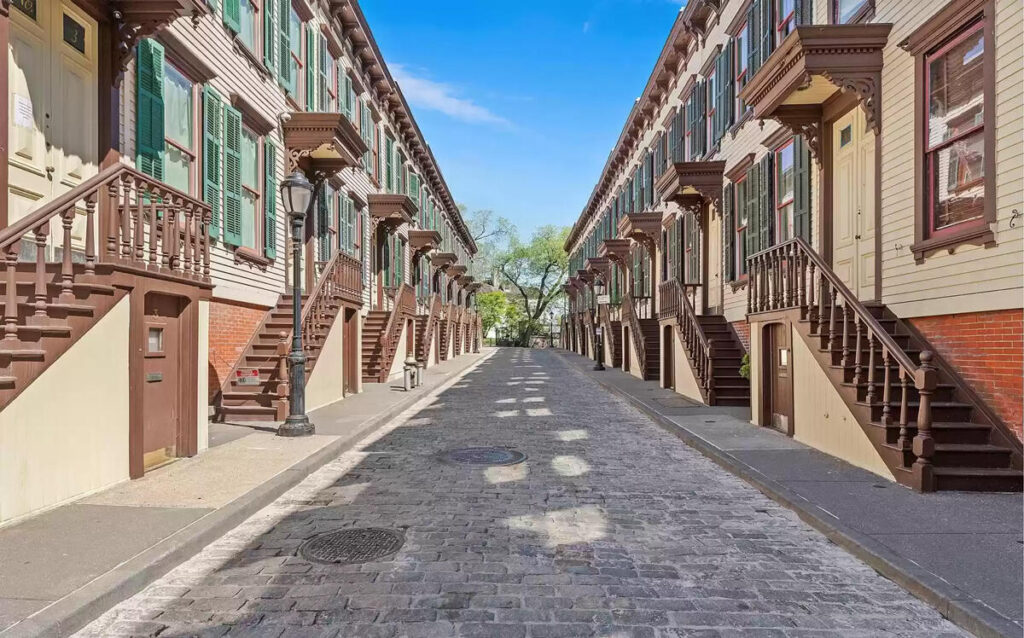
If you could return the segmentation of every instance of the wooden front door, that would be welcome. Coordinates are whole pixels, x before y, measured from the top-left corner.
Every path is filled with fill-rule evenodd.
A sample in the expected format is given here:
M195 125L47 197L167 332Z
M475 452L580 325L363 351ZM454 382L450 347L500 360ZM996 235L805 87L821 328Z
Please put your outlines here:
M674 373L674 344L672 332L675 328L670 325L666 325L663 330L662 346L663 350L663 387L675 390Z
M177 297L152 293L146 296L143 324L144 361L143 366L143 466L148 470L173 460L177 455L180 416L182 300Z
M792 374L792 352L789 345L789 326L784 324L769 324L764 330L763 374L765 405L765 424L789 435L793 434L793 397Z
M871 300L875 298L876 223L875 216L875 135L867 127L862 108L856 107L834 122L832 133L833 200L832 205L833 241L833 269L860 300Z
M16 220L75 187L98 171L98 90L97 23L71 2L64 0L47 0L12 5L8 81L10 111L8 119L9 147L8 151L9 173L9 223Z
M623 330L623 359L622 361L623 371L628 372L630 371L631 351L630 329L626 326Z
M358 332L359 316L355 309L344 308L343 347L343 393L347 396L358 392L358 379L360 375L360 355L359 351L360 341Z

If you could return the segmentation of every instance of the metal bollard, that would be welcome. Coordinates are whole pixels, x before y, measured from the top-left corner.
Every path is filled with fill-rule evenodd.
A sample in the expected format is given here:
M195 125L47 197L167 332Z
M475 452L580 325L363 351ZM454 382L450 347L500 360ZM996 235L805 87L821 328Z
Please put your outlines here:
M414 357L411 355L406 358L404 365L404 387L405 391L409 391L416 386L416 373L417 363Z

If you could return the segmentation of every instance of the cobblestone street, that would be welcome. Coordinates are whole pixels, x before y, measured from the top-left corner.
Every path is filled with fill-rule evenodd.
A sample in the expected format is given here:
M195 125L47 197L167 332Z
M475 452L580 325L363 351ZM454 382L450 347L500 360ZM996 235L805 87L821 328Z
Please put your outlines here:
M931 608L882 577L741 480L729 474L575 371L559 354L542 350L502 349L438 396L420 404L157 582L96 620L79 636L346 636L606 637L749 636L966 636ZM404 547L380 562L344 565L313 563L297 555L300 544L322 532L351 527L387 528L404 532ZM479 446L511 447L527 455L525 462L504 466L458 465L438 459L443 450ZM582 422L578 414L600 415Z

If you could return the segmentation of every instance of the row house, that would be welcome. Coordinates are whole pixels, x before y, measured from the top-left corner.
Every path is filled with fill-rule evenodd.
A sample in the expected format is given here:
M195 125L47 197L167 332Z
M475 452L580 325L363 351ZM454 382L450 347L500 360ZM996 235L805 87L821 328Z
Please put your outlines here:
M3 323L0 370L0 525L142 474L175 459L201 453L208 445L210 421L281 421L288 411L288 351L291 340L293 295L301 295L307 410L326 405L400 374L410 356L425 367L479 348L482 335L473 297L479 285L466 274L477 249L442 174L355 0L0 0L0 41L8 51L1 73L8 124L0 134L0 184L9 192L0 211ZM293 229L279 192L283 179L299 170L316 186L314 205L298 227ZM298 291L290 283L296 267L301 271Z
M894 0L691 0L679 13L642 95L637 100L565 247L570 257L569 312L564 321L567 347L708 404L750 408L751 423L778 431L889 479L922 490L1021 490L1022 211L1022 14L1011 0L898 1Z

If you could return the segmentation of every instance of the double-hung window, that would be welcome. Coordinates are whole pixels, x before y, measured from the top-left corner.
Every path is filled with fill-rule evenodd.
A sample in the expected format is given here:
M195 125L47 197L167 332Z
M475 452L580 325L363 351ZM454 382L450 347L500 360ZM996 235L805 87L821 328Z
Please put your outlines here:
M319 109L323 112L340 112L338 97L338 74L336 68L336 62L329 50L326 36L320 34L320 46L318 51L319 59Z
M738 179L734 186L735 218L735 263L733 267L736 280L747 275L746 259L747 255L747 229L749 222L750 208L748 204L749 197L748 190L748 181L745 175Z
M301 80L304 74L303 43L303 22L293 6L289 5L288 23L289 43L288 59L282 62L288 66L286 89L294 99L300 98Z
M775 208L775 231L776 243L780 243L793 237L793 216L795 200L795 191L794 178L795 174L794 155L794 143L791 139L775 150L775 184L774 188Z
M926 181L925 196L927 235L932 237L953 233L967 225L982 221L985 210L985 75L983 71L985 54L984 22L977 21L926 56L925 92L926 96L924 166Z
M259 0L236 0L239 4L239 29L238 36L243 45L254 54L258 54L260 42L261 23L260 14L260 5Z
M793 31L796 25L796 4L797 0L777 0L776 9L776 28L777 34L776 44L780 43L787 35Z
M259 136L249 128L243 125L241 129L241 184L242 188L241 209L241 246L256 250L260 245L263 207L261 201L261 172L259 168L261 154L260 150L261 146Z
M733 46L734 60L735 93L736 99L735 111L737 122L745 112L746 106L743 101L739 96L740 92L745 85L748 78L748 69L749 47L750 45L748 23L743 23L736 33Z
M196 116L196 85L173 65L165 61L163 67L163 79L164 141L165 149L163 182L183 192L193 194L196 182L196 141L194 136Z
M706 134L705 138L710 143L714 143L717 139L718 126L716 126L718 117L717 110L716 97L719 93L719 83L720 79L717 72L713 70L708 75L706 84L707 90L705 94L706 104L705 110L706 114L704 122L706 129ZM718 66L716 61L715 67Z
M831 0L830 12L832 17L831 22L834 24L845 24L858 22L866 19L873 13L874 7L874 0Z

